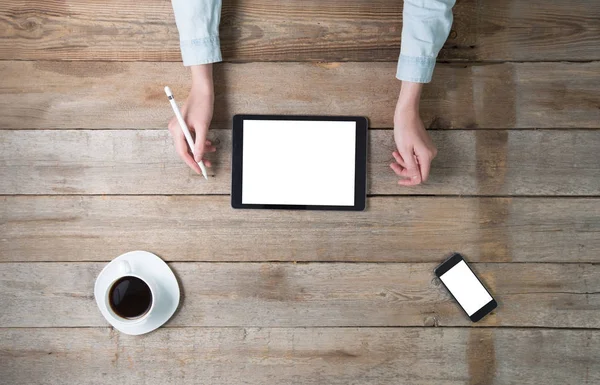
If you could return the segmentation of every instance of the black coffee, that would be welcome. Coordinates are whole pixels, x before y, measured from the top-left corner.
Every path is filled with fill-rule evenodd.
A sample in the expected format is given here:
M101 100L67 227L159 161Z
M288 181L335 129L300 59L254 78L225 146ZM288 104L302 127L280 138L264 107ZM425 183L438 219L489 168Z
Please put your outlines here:
M152 293L148 285L142 280L136 277L130 276L124 276L113 284L109 293L109 304L114 312L121 317L129 319L140 317L144 315L150 308L152 303Z

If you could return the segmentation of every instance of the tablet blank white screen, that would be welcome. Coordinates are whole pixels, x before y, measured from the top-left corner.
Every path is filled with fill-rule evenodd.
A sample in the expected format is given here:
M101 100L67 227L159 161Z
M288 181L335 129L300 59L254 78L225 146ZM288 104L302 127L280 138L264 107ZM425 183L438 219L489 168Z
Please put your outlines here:
M306 205L354 206L356 123L351 121L308 121L244 120L243 126L242 197L242 204L273 204Z

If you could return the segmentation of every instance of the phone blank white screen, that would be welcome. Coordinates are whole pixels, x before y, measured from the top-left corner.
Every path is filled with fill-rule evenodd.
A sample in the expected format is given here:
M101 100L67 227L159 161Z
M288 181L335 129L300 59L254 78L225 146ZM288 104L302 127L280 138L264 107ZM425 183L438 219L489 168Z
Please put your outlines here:
M277 204L302 205L354 206L356 128L356 122L336 121L308 121L244 120L243 125L242 204Z
M493 299L464 261L461 261L454 266L440 277L442 281L466 312L470 316Z

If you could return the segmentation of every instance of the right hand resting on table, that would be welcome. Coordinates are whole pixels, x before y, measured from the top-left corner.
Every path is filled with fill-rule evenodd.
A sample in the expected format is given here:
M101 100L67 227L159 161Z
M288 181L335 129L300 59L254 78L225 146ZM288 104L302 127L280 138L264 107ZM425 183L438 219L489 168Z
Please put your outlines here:
M192 86L187 99L181 109L182 115L194 139L194 156L188 146L184 135L175 117L170 120L168 128L173 138L176 151L184 162L197 173L202 174L197 162L203 160L206 167L211 167L211 162L205 158L207 153L216 151L216 149L209 140L206 139L213 113L214 97L214 93L212 75L212 64L191 66L192 74Z

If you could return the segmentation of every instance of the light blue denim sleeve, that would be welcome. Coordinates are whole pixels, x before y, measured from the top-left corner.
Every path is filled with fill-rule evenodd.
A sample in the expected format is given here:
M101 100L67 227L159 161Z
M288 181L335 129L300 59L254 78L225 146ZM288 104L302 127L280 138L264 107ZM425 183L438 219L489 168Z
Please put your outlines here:
M181 52L184 66L188 66L218 62L222 60L219 37L219 27L221 11L221 0L172 0L172 4L179 33Z
M456 0L404 0L402 37L401 42L401 51L398 63L396 77L401 80L422 83L427 83L431 81L437 55L447 38L453 21L452 9Z

